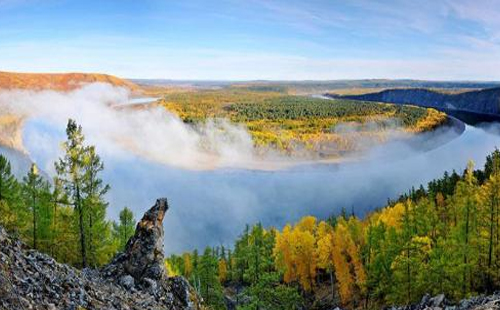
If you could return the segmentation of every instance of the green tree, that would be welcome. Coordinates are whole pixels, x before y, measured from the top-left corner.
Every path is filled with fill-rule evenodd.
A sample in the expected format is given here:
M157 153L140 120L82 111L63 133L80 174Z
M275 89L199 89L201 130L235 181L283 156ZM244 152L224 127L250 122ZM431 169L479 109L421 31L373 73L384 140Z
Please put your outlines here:
M75 224L79 242L79 251L82 267L101 265L107 261L115 251L112 241L111 224L105 219L106 215L107 202L104 200L104 196L109 189L108 185L103 183L99 176L104 167L93 146L85 146L82 128L74 120L70 119L66 128L67 140L63 145L65 153L55 165L59 181L63 187L69 203L75 209Z
M200 260L199 268L200 290L202 296L206 303L213 309L225 309L223 297L222 288L218 278L218 262L217 258L211 248L207 247L204 252Z
M24 202L31 214L31 224L29 229L31 242L33 248L48 252L49 248L48 244L50 232L50 227L53 215L50 206L50 184L40 176L37 165L32 163L29 173L23 178L22 190L24 199ZM40 246L40 242L44 242L44 246Z
M127 206L119 213L119 223L113 223L114 235L118 241L119 245L119 251L123 251L128 241L133 235L135 231L135 224L136 224L133 213ZM184 269L179 269L182 270Z
M63 143L65 154L55 165L59 180L63 185L70 203L75 210L76 219L79 242L79 248L82 267L88 267L87 252L87 247L85 227L85 221L87 217L87 211L84 204L84 199L82 191L85 171L84 166L84 156L85 152L84 141L84 136L82 132L82 127L77 125L76 121L69 119L66 130L67 137L67 141Z
M25 224L27 217L25 210L23 210L19 200L20 194L20 187L11 170L11 165L7 158L0 154L0 224L6 229L11 232L18 232Z

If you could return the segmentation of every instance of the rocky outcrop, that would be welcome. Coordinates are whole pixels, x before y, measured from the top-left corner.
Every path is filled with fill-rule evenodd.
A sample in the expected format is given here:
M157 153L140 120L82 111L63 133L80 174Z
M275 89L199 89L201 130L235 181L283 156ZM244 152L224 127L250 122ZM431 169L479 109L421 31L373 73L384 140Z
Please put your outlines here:
M101 270L86 269L81 271L55 261L49 256L26 248L21 242L10 237L0 227L0 309L50 309L66 309L70 310L85 309L89 310L96 309L141 309L167 309L171 310L190 309L201 309L200 300L188 282L182 277L168 277L163 266L163 230L162 221L168 208L166 199L159 199L138 224L135 235L128 242L125 252L118 254L110 264Z
M110 277L118 278L127 283L134 282L143 285L148 285L152 281L159 281L165 279L167 275L164 265L163 242L164 237L163 224L163 219L168 209L168 204L167 199L163 198L157 200L156 204L148 211L145 214L142 219L137 225L135 234L128 242L124 252L117 255L108 266L103 269L104 274Z

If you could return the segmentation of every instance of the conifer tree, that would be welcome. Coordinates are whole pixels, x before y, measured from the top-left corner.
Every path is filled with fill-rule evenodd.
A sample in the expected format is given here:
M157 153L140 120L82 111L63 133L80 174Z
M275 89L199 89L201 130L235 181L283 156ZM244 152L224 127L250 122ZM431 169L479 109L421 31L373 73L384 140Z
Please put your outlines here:
M33 163L28 173L23 179L22 191L23 191L24 202L31 214L31 219L29 227L30 232L29 237L32 246L35 250L39 249L48 252L49 248L48 243L51 222L53 214L49 204L50 202L50 184L39 175L38 167ZM39 242L44 242L45 246L41 246Z
M5 156L0 154L0 224L9 231L19 233L19 231L23 229L26 224L28 214L19 201L20 193L20 187L11 170L11 164Z
M109 189L108 185L103 183L99 176L104 167L93 146L86 146L82 128L74 120L70 119L66 128L67 140L63 145L65 153L55 165L59 181L62 185L68 198L68 202L72 205L75 211L75 224L79 242L79 250L82 267L101 265L111 257L115 250L112 244L112 237L111 226L105 219L107 204L103 197Z
M119 217L119 223L113 223L114 236L118 241L118 250L123 251L128 241L133 235L135 231L135 224L136 224L133 213L127 206L120 212Z

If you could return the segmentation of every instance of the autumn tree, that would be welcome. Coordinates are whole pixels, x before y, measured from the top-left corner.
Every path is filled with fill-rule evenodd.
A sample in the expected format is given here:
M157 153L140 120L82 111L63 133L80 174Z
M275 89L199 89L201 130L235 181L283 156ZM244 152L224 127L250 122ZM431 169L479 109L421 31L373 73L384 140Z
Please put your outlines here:
M495 286L494 282L498 280L498 265L500 256L499 241L499 237L500 233L499 229L500 195L500 157L494 156L492 160L492 167L489 177L481 187L479 192L479 196L481 207L480 211L483 235L481 257L485 262L484 266L485 280L484 284L488 292L492 292Z
M333 258L333 227L329 224L323 221L321 221L318 225L316 233L316 241L317 243L316 248L317 264L318 268L326 270L329 275L330 281L330 286L332 297L333 299L335 294L334 289L334 282L333 273L334 269Z

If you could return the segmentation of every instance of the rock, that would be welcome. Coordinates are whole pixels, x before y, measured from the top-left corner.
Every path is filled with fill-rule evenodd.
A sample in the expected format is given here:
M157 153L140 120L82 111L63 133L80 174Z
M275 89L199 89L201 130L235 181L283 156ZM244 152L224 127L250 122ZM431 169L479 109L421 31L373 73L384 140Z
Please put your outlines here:
M173 277L168 279L171 290L172 293L175 298L183 301L189 307L193 308L195 307L195 303L192 299L193 294L189 291L191 287L188 281L183 277L180 277L176 276L178 277Z
M500 294L496 293L489 296L477 296L466 299L464 299L453 305L449 303L444 294L437 295L431 298L427 295L424 296L419 304L414 305L410 305L399 307L393 307L390 309L397 310L443 310L441 309L450 310L500 310Z
M435 307L442 307L445 303L445 296L444 294L440 294L430 299L429 302L430 306Z
M0 309L48 309L95 310L100 309L167 310L201 310L201 300L186 280L180 277L168 278L163 265L163 219L168 208L166 199L158 199L155 205L144 216L137 226L135 234L129 241L124 252L117 255L110 264L101 270L90 269L78 270L66 265L58 263L48 256L32 250L26 250L26 246L17 240L12 238L0 227Z
M431 299L431 296L429 294L425 294L422 298L419 304L419 306L423 307L428 306Z
M137 225L135 234L128 242L124 252L116 256L109 265L104 268L104 272L114 277L125 275L131 275L135 280L135 282L145 284L149 287L149 283L144 283L144 279L159 280L164 280L167 275L164 265L163 242L164 235L163 226L163 219L168 208L167 199L163 198L157 200L155 205L148 211L144 215Z
M120 278L119 283L122 286L126 289L130 289L134 287L135 282L133 277L129 275L125 275Z

